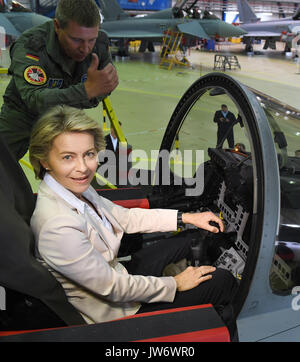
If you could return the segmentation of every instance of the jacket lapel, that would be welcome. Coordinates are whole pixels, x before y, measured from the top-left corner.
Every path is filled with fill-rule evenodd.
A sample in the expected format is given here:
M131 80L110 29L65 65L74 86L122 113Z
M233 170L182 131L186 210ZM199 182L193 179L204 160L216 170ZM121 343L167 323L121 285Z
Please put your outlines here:
M100 248L99 249L103 254L107 261L112 260L117 255L120 244L120 241L123 235L123 231L115 219L108 210L105 209L105 207L101 201L101 197L97 194L95 190L90 187L88 191L89 199L93 204L101 216L100 209L111 224L114 231L114 233L112 233L105 227L103 223L97 221L87 212L83 215L73 206L53 191L43 180L40 185L39 191L45 193L54 197L64 204L69 208L77 213L79 217L83 217L90 228L92 228L96 233L101 240L106 246L108 252L103 252L103 248L101 248L98 244L97 248L97 237L93 237L91 241L96 249Z
M122 237L124 232L120 225L111 213L105 206L101 200L101 198L97 193L95 190L90 187L89 190L89 196L93 199L89 201L91 201L99 213L100 215L100 209L107 219L111 224L114 231L115 235L119 241ZM103 227L106 229L104 226Z

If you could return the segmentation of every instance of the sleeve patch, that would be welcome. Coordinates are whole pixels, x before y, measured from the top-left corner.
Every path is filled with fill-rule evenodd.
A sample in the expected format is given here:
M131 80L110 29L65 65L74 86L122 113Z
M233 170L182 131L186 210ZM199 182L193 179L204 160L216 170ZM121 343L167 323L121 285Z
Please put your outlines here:
M45 72L41 67L37 66L30 66L26 68L24 72L24 77L27 82L33 85L44 85L47 81L47 77Z

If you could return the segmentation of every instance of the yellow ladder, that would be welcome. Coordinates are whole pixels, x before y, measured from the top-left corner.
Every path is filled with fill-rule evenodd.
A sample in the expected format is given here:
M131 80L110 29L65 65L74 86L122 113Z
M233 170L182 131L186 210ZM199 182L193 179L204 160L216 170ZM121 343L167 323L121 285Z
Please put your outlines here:
M180 45L182 40L183 34L179 32L168 29L165 34L163 41L161 56L160 68L167 68L168 70L172 69L173 65L175 64L177 65L190 66L189 62L184 56L181 56L182 60L178 60L178 54L181 55L183 54L180 50Z
M8 74L8 68L1 68L0 66L0 74Z
M113 127L118 140L122 145L126 147L127 143L127 141L125 137L123 132L112 106L110 99L107 97L102 101L103 105L103 111L105 115L107 114L109 119L111 123L111 127ZM106 127L106 120L105 123L104 127Z

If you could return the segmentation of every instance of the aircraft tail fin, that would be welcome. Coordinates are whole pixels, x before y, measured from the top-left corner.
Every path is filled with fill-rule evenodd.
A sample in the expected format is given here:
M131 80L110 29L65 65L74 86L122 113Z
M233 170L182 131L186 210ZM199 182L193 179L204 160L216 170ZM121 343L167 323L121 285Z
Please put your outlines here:
M123 19L129 17L129 15L124 12L124 11L116 0L98 0L99 4L100 4L101 12L104 17L104 21L107 20L116 20Z
M293 20L300 20L300 6L299 4L293 16Z
M239 13L239 19L241 23L252 23L256 22L260 20L255 14L251 7L247 1L248 0L237 0L237 4Z

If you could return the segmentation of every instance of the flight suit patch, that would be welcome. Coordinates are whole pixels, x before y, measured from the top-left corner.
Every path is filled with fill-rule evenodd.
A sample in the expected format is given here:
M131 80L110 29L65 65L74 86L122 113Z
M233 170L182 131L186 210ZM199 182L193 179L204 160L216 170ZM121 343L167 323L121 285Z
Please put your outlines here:
M85 83L87 79L87 74L84 74L81 78L81 83Z
M31 54L26 54L26 58L37 61L39 61L39 57Z
M51 89L57 88L61 88L63 84L63 79L56 79L50 78L48 82L48 88Z
M27 82L33 85L44 85L47 81L47 77L45 71L39 66L30 66L26 68L24 72L24 77Z

